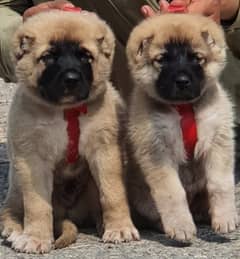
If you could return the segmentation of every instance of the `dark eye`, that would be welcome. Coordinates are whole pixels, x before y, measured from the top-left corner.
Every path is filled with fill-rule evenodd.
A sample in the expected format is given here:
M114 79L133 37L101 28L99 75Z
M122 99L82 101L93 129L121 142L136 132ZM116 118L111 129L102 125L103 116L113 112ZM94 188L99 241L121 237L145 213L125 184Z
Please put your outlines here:
M94 59L90 52L89 51L85 49L81 49L80 51L76 53L77 56L79 60L83 63L92 63L93 59Z
M155 57L152 61L153 65L157 67L158 67L164 63L165 61L165 57L161 55L159 55Z
M55 57L52 53L48 53L43 55L39 58L39 61L41 61L48 65L53 64L55 61Z
M199 58L198 56L198 61L200 65L201 65L205 64L207 60L206 59L205 57L201 56Z
M81 56L80 59L81 62L86 63L91 63L92 61L92 59L90 57L86 56Z
M81 62L88 63L92 63L93 61L93 57L89 54L85 55L81 57Z
M195 54L191 57L191 59L193 63L202 65L206 63L206 58L202 55L197 53Z

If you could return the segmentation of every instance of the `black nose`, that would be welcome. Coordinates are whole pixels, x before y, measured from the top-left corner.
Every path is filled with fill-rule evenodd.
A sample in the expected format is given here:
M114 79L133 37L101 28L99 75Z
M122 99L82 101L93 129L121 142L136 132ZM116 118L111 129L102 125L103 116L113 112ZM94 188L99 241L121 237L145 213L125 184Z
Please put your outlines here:
M190 77L184 74L180 74L182 75L178 75L175 80L175 83L178 89L180 90L184 90L190 87L191 85L191 79L189 78Z
M67 86L65 87L69 87L71 88L75 86L80 80L81 77L79 72L75 71L68 71L64 73L63 79L64 83Z

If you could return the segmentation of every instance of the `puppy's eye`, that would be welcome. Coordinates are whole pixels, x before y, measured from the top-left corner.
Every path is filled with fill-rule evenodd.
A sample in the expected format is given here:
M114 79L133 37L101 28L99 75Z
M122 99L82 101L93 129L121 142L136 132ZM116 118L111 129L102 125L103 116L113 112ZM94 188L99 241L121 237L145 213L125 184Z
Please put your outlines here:
M203 57L198 57L198 61L200 65L202 65L206 63L206 58L202 56Z
M81 63L92 63L94 59L91 53L86 49L79 49L81 50L77 51L76 55L79 61L80 59Z
M90 56L81 56L80 59L81 62L86 63L92 63L93 62L93 58Z
M163 64L164 60L162 55L159 55L155 57L152 61L153 66L157 67L158 68Z
M55 60L55 56L51 53L49 53L42 55L39 59L39 61L41 61L48 65L53 64Z
M192 61L195 63L202 65L206 63L206 59L202 54L196 53L194 56Z

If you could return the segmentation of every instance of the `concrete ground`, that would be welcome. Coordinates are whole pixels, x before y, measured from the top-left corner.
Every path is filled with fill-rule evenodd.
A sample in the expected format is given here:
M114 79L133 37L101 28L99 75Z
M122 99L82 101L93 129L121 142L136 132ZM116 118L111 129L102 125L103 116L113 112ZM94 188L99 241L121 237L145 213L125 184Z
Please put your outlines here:
M3 244L0 238L0 259L28 259L32 258L63 259L111 259L143 259L174 258L178 259L187 258L225 258L240 258L240 228L233 233L226 235L221 235L214 234L208 226L198 226L198 234L196 239L191 246L182 246L166 238L163 234L147 231L141 231L142 240L137 242L128 243L117 245L107 244L103 244L97 236L95 230L82 230L76 243L67 248L53 251L49 254L43 255L27 255L14 252L10 248ZM6 194L8 186L7 178L8 170L8 161L6 153L6 116L11 98L15 88L15 84L6 84L0 79L0 207ZM236 185L237 205L240 212L240 182ZM240 178L238 173L237 178Z

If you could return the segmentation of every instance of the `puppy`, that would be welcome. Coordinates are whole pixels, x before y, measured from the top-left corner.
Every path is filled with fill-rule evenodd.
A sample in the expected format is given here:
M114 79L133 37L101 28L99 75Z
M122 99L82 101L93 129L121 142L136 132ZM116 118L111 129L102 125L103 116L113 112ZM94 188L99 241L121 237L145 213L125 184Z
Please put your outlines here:
M196 233L196 228L192 217L203 215L205 220L209 214L212 226L215 232L225 233L235 230L238 223L235 205L233 168L234 162L233 121L232 105L224 90L219 82L219 77L225 65L226 47L223 32L217 24L207 18L195 15L185 14L166 14L145 20L132 31L127 46L127 52L130 70L135 84L129 110L128 136L130 169L128 175L128 188L130 203L136 213L158 228L162 230L170 237L180 241L187 241L192 239ZM197 131L197 140L192 154L188 154L183 138L185 133L181 128L182 116L178 109L179 105L187 105L193 108Z
M78 224L89 218L103 222L103 242L118 242L138 239L138 233L131 220L127 199L122 177L122 162L119 141L120 124L118 120L118 115L124 106L118 94L113 88L109 80L114 52L114 36L108 26L94 14L86 13L75 13L59 11L52 11L36 15L26 21L17 31L14 42L14 54L16 62L16 72L18 79L18 87L9 113L8 132L8 145L10 161L10 188L1 215L2 234L12 245L13 249L21 252L34 253L44 253L50 251L54 239L53 234L53 222L61 227L62 231L67 229L71 231L69 240L61 240L57 243L59 248L76 240L76 228L74 222ZM102 213L102 219L94 217ZM81 114L73 115L76 111Z

